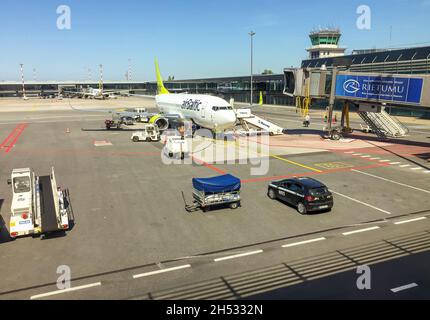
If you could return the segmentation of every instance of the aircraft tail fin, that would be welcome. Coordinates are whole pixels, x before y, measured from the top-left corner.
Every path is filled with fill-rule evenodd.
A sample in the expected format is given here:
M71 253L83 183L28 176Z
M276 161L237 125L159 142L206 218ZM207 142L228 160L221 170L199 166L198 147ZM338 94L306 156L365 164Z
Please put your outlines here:
M157 94L161 95L164 94L170 94L170 93L164 86L164 84L161 75L158 63L158 59L155 59L155 66L157 82Z
M259 105L263 105L263 94L260 90L259 104L258 102Z

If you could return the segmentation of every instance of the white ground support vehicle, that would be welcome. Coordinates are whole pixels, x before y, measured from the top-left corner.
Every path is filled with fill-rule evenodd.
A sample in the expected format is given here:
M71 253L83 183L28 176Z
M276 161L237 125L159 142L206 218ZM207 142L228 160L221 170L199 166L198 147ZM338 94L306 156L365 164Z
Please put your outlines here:
M155 141L159 141L160 139L160 132L158 126L150 124L148 124L144 126L144 128L140 131L136 131L132 133L131 140L134 142L144 141L148 142Z
M36 176L30 168L14 169L8 184L12 185L13 198L11 207L10 230L10 237L15 238L30 235L39 235L68 230L69 228L69 212L65 205L66 199L65 193L57 187L54 170L53 167L51 174L47 176Z
M166 139L165 148L164 146L163 152L171 158L176 157L183 159L187 157L188 156L190 151L188 142L184 137L178 136L167 136Z
M149 118L147 108L141 107L143 108L134 108L133 111L134 112L138 114L135 117L136 121L139 122L148 123L150 120L150 116Z

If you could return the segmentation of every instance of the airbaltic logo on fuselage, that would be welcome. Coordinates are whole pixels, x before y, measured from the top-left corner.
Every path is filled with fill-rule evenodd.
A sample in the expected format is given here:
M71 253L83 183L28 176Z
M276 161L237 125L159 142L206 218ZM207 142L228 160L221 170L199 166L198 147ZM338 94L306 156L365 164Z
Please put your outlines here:
M343 89L348 93L353 94L359 91L360 89L360 84L357 80L351 79L349 80L347 80L343 85Z
M188 99L184 101L181 107L181 108L187 110L200 111L200 105L203 103L199 100L196 100Z

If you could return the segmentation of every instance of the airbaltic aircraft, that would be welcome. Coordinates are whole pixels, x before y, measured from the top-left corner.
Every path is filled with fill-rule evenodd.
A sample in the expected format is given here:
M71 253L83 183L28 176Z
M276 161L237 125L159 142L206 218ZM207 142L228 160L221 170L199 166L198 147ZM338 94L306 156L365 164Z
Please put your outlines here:
M127 111L107 111L119 117L128 116L135 116L146 117L150 119L149 123L157 125L161 131L167 130L172 122L191 121L199 127L209 129L215 133L231 128L235 125L237 120L236 113L227 101L215 96L180 93L170 93L164 86L161 76L157 60L156 59L155 64L157 83L157 94L155 98L156 106L160 112L158 113L139 113ZM91 110L93 112L108 112L105 110ZM82 111L90 111L90 110L81 110L71 106L73 110ZM140 95L131 95L138 97Z
M185 120L191 121L200 127L209 129L215 132L223 131L234 126L237 120L235 112L228 102L218 97L208 95L188 94L179 93L175 94L171 94L164 86L161 76L157 60L155 62L157 82L157 94L155 98L157 108L159 109L160 113L152 117L151 122L157 124L162 131L167 124L170 118Z

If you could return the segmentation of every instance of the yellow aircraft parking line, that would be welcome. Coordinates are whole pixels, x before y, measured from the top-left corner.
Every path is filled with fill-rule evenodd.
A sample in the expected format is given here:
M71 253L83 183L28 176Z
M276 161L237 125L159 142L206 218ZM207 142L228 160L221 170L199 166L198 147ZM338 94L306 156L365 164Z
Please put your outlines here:
M304 165L290 160L274 155L270 155L271 157L288 163L304 168L308 169L312 171L321 173L323 171Z
M269 154L269 157L271 157L300 167L319 173L323 172L321 170L298 163L294 161L283 158L275 155ZM235 140L237 141L224 141L225 144L233 144L237 147L240 147L239 141ZM261 150L256 150L257 153L261 155L262 154ZM210 139L209 137L209 140L215 141L214 139Z

